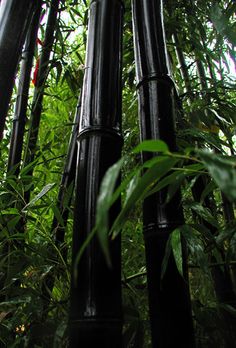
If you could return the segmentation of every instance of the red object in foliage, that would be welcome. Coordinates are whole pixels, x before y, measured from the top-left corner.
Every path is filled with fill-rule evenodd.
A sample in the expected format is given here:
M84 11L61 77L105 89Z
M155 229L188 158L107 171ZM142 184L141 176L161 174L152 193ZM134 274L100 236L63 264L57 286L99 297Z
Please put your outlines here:
M32 82L34 85L35 86L37 82L37 79L39 68L40 57L38 57L36 63L35 69L33 74L33 78ZM43 46L43 42L38 38L37 37L36 42L37 44Z
M40 60L38 56L36 63L35 69L33 74L33 78L32 82L34 85L35 86L37 82L37 78L39 69L39 60Z
M36 39L36 43L42 46L43 46L43 42L38 38Z

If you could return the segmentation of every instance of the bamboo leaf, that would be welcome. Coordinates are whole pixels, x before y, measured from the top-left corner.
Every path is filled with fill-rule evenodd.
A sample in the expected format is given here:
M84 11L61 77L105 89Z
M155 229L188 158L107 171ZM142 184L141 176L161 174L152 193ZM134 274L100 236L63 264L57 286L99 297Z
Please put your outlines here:
M155 163L152 167L147 169L143 176L136 182L136 186L133 190L132 193L119 214L112 227L111 232L113 234L113 238L119 233L126 221L128 215L135 206L136 206L137 202L141 201L145 197L149 196L152 191L152 187L156 184L157 180L158 180L171 170L178 160L174 158L170 157L161 157L159 162Z
M38 194L27 204L25 206L22 210L22 212L26 212L28 208L34 206L36 202L48 193L55 185L55 183L50 183L52 184L47 184L40 192L39 194Z
M212 215L209 209L202 206L200 203L196 202L193 202L187 206L192 209L195 212L202 218L210 223L210 224L218 229L219 227L219 225L215 217L213 216Z
M167 203L170 202L173 197L179 189L182 183L185 178L186 175L183 173L178 173L178 174L173 182L169 185L167 195L166 201Z
M182 251L181 236L181 232L179 228L176 228L171 234L171 245L175 261L177 268L181 276L183 277L183 264Z
M186 225L181 226L180 229L182 235L185 240L189 251L197 265L199 265L202 270L207 273L208 271L208 259L206 253L204 252L204 248L201 241L199 234L191 226L186 224Z
M232 202L236 200L236 161L231 158L225 157L212 153L205 151L199 151L199 155L208 171L220 189L224 192L228 199Z
M62 215L61 211L59 209L56 205L52 205L51 207L56 218L59 224L63 227L65 227L64 221Z
M109 249L109 241L108 237L109 225L109 209L112 203L113 199L113 194L118 177L119 177L121 168L124 160L121 159L111 167L107 171L103 179L100 187L100 191L97 202L96 213L96 225L98 238L102 249L106 258L108 265L111 266L111 261Z
M145 140L136 147L133 151L133 153L138 153L142 151L153 152L169 152L169 149L166 143L161 140Z
M19 213L18 209L14 208L8 208L4 210L2 210L0 214L3 215L19 215Z

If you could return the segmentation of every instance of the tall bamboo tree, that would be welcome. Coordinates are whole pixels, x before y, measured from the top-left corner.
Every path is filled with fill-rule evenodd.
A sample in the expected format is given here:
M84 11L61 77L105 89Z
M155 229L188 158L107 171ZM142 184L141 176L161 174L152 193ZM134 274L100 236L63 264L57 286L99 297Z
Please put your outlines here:
M2 140L6 117L13 88L16 71L20 58L21 52L29 25L34 12L37 6L38 2L37 0L28 0L21 2L13 0L2 0L0 6L0 140Z
M36 10L29 29L24 49L22 53L22 57L21 72L19 79L17 96L15 108L15 112L13 122L13 129L11 135L10 146L10 150L8 160L8 172L14 168L14 175L18 175L20 168L20 164L22 153L24 134L27 115L28 98L31 72L36 42L39 23L40 15L41 11L42 1L40 0L37 5L37 9Z
M73 237L71 295L69 330L70 328L70 347L121 347L122 322L121 317L121 272L120 237L110 242L112 266L108 267L96 236L90 241L78 264L76 260L78 252L90 233L95 223L96 204L99 188L102 178L109 166L119 159L121 152L121 52L121 41L123 10L122 1L116 0L91 1L88 35L87 55L82 97L81 115L78 138L78 152ZM119 203L110 211L110 222L113 221L119 209Z
M189 292L187 282L179 273L172 253L163 279L161 279L162 269L162 264L168 240L172 231L184 223L180 194L176 194L169 204L165 204L166 192L162 191L145 200L143 208L143 230L145 242L150 315L153 347L167 348L179 346L191 348L195 345L194 341ZM151 139L163 139L172 151L176 150L174 119L175 117L175 106L174 85L169 75L169 71L163 23L163 16L162 1L133 0L133 19L137 84L139 104L141 135L142 140ZM143 153L143 160L148 159L147 155ZM186 263L183 268L186 270Z
M39 64L39 68L36 81L35 82L35 87L32 105L32 109L30 117L30 123L28 135L27 140L25 157L24 162L24 166L26 166L34 161L35 155L41 116L43 99L46 79L48 74L48 70L50 61L50 56L52 49L55 37L55 32L58 12L60 0L51 0L46 29L45 34L45 38L43 46ZM28 203L30 196L30 190L25 192L25 202ZM32 176L33 172L33 167L28 173L29 176Z
M79 123L81 106L81 96L79 98L74 119L74 123L69 143L66 160L61 180L60 187L58 194L57 204L59 215L63 219L59 219L55 214L54 216L52 225L52 229L54 233L57 246L62 246L64 242L65 234L65 227L67 222L74 186L76 168L77 148L77 140ZM69 198L66 203L66 198L69 193ZM66 257L66 252L62 254Z
M71 135L69 143L67 155L59 189L56 207L55 208L55 213L53 218L52 227L52 232L55 242L55 244L65 261L66 263L67 255L67 245L65 242L65 231L71 206L71 204L74 188L76 167L77 149L77 138L81 104L80 98L79 98L74 119L74 124ZM50 302L51 294L54 286L55 280L55 273L53 268L52 272L49 272L43 284L42 288L44 307L43 313L45 318L47 316ZM54 256L55 252L55 248L51 248L53 256L56 259L58 255Z
M172 36L172 39L175 46L176 54L179 66L180 66L180 70L182 78L184 82L185 88L185 92L187 93L187 97L188 103L190 106L192 99L193 101L193 94L192 92L190 78L187 65L186 62L178 37L177 33L175 31Z

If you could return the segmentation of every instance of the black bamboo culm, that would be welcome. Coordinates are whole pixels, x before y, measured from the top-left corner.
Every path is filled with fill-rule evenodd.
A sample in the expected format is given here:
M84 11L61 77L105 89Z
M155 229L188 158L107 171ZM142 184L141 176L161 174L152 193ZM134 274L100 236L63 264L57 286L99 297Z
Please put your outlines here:
M65 230L70 209L74 186L76 168L77 148L77 140L79 121L80 117L81 103L81 96L79 98L74 119L74 123L69 143L66 160L61 180L60 187L58 194L57 205L59 215L61 218L60 220L55 214L54 216L52 226L52 230L55 237L55 243L61 250L61 245L63 250L61 251L64 257L66 258L66 252L63 251L64 250L63 245L65 237Z
M172 253L163 280L161 280L162 262L165 254L166 244L171 232L184 222L179 192L174 196L171 202L165 205L165 193L163 191L145 200L143 208L143 228L145 243L150 315L152 338L152 344L154 348L170 348L179 346L191 348L195 347L189 291L187 281L179 274ZM163 139L172 151L176 150L174 121L175 113L175 99L174 86L169 74L166 47L164 34L162 1L148 0L133 0L133 18L136 71L140 116L141 136L142 140L149 139ZM143 153L143 160L148 159ZM186 272L186 260L184 267Z
M32 109L30 117L30 123L28 135L27 140L25 156L24 163L24 167L33 162L35 158L36 148L37 141L42 109L42 105L44 93L46 79L48 74L48 70L50 61L50 56L52 49L55 37L55 32L57 20L57 16L59 7L60 0L51 0L45 34L45 38L43 46L39 64L39 68L37 78L35 82L35 87L32 105ZM25 192L24 200L25 198L25 203L29 203L30 194L30 190ZM33 167L28 173L29 176L32 176L33 172Z
M222 191L221 193L222 203L223 215L224 213L225 222L227 223L234 220L235 216L234 214L234 210L232 205L228 200L224 193ZM198 59L196 59L196 63L198 72L198 75L201 87L202 94L204 97L204 91L205 93L208 88L208 81L207 83L205 68L202 62ZM216 121L224 128L224 124L219 120ZM213 83L213 87L216 86L216 81L214 80L211 82ZM228 138L229 145L230 147L232 139ZM208 101L210 105L211 102L211 97L208 97ZM219 152L219 148L215 148L215 152ZM205 111L206 116L208 116L208 110ZM231 153L234 154L232 150L231 148ZM214 92L217 93L217 91ZM208 66L210 69L209 65Z
M236 305L236 299L233 282L234 271L230 272L230 268L226 263L224 267L217 266L211 269L211 272L214 283L214 287L217 300L221 303L226 303L230 304L234 309ZM232 342L235 342L236 336L235 332L236 322L234 317L222 308L220 312L223 319L223 324L226 335L224 335L225 343L226 348L230 348L232 346ZM234 221L234 212L232 204L228 200L222 191L221 193L222 203L222 208L226 224L227 223ZM206 75L205 68L202 62L200 60L196 61L198 70L198 74L203 96L206 94L204 93L208 88L208 83L205 77ZM200 201L202 192L204 191L206 185L204 181L204 177L200 176L195 183L192 189L193 189L194 201ZM212 211L216 211L214 196L210 197L206 197L204 201L205 206ZM216 235L217 231L215 227L211 225L206 221L201 221L209 230L213 236ZM221 253L222 260L225 261L226 259L225 250L222 248ZM212 254L211 259L212 263L216 262L215 256ZM205 110L205 113L208 117L208 110ZM211 98L209 95L208 100L210 104ZM215 151L219 153L219 149L216 148Z
M18 84L17 98L16 100L14 117L13 122L13 127L11 135L10 146L10 150L8 160L8 172L14 169L14 173L17 177L19 173L22 153L24 134L27 115L28 98L32 65L34 54L39 23L42 3L42 1L40 0L37 5L37 9L36 10L29 28L24 48L22 54L22 58L21 71Z
M74 119L74 123L70 139L64 168L61 180L60 187L58 194L56 209L57 213L54 216L52 224L52 234L54 237L55 245L56 245L65 261L66 263L67 257L67 251L65 241L65 231L70 210L71 204L74 188L76 167L77 147L77 142L78 128L80 115L81 101L80 96L79 98ZM43 303L43 312L44 318L47 317L50 302L51 294L54 286L55 278L55 274L54 270L48 274L42 287ZM53 258L57 259L58 255L54 255L55 251L55 248L52 249Z
M28 28L34 12L37 6L38 0L26 0L21 2L13 0L5 0L1 2L0 9L0 101L1 99L0 108L0 142L2 138L10 100L13 88L16 71L20 58L22 49Z
M230 267L226 262L225 249L218 250L218 251L222 258L224 265L217 265L210 269L214 285L215 294L218 302L221 303L229 304L232 308L236 308L236 297L234 291L232 279L231 280ZM222 307L219 312L223 320L222 323L222 329L227 333L224 337L225 343L225 347L228 348L232 347L232 342L235 342L236 338L235 330L236 324L235 317ZM193 197L196 202L200 202L202 194L205 189L206 185L206 178L203 176L199 176L196 181L192 188ZM215 205L214 198L210 195L205 198L203 204L207 208L211 211L216 210ZM210 233L214 236L217 234L217 229L206 220L202 219L201 224L207 228ZM217 264L217 261L214 255L211 255L211 262Z
M108 267L96 236L90 242L77 265L76 260L77 254L90 233L95 223L96 203L100 184L103 176L108 168L121 157L122 138L120 133L121 126L121 44L123 13L123 5L121 0L100 0L91 2L88 36L87 52L78 138L78 151L75 198L72 259L72 272L69 323L70 348L86 347L120 348L122 333L121 296L121 262L120 237L110 242L110 248L112 267ZM120 208L120 202L110 211L110 223L114 220Z

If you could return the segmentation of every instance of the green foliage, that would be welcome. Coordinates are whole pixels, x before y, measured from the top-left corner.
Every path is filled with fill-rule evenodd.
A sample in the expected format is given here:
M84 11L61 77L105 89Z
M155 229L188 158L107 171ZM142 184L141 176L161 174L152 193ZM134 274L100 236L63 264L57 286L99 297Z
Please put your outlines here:
M224 281L229 274L233 284L232 292L236 294L236 273L235 269L236 241L234 213L236 193L235 128L235 110L236 104L235 79L232 72L235 67L235 3L231 1L201 1L169 0L164 2L166 35L173 78L178 89L177 133L179 152L171 153L163 141L149 141L139 144L138 110L135 86L135 72L130 1L125 1L126 6L123 47L123 127L124 143L122 159L107 171L101 186L97 206L96 226L76 258L78 262L88 243L97 234L107 262L110 261L108 243L109 238L115 238L122 230L122 275L124 314L124 347L151 347L148 311L145 251L142 233L142 203L145 198L163 189L167 191L166 204L181 187L186 224L171 232L166 249L162 272L163 278L172 251L180 274L186 272L182 268L182 240L187 247L190 284L196 335L197 348L232 348L228 341L232 333L225 323L235 318L236 302L218 299L214 271L221 271ZM60 17L57 25L56 40L51 57L35 159L32 163L20 170L20 174L17 178L13 172L7 172L7 165L12 118L16 93L16 85L12 97L5 135L0 147L0 231L0 347L67 347L67 323L70 275L73 202L69 203L73 192L71 187L66 193L63 208L70 211L67 226L57 204L57 197L78 97L83 79L89 2L66 0L61 3ZM113 225L109 228L108 211L121 194L122 209ZM52 223L54 215L66 232L64 244L56 244ZM206 184L198 200L194 199L192 189L202 175ZM233 210L230 219L226 219L221 195L222 191ZM186 61L180 62L176 54L177 43L172 40L174 32L178 35L179 47ZM196 60L202 61L205 76L205 86L196 67ZM141 164L141 154L144 150L150 154L150 160ZM188 83L183 76L183 63L185 63L189 79L190 92L187 88ZM39 37L43 39L45 31L45 18L40 25ZM32 189L31 199L29 203L24 202L24 193ZM30 116L33 88L31 83L28 114ZM50 286L51 274L54 279L54 286ZM117 178L121 175L121 184L117 186ZM34 173L33 180L29 174L33 167Z

